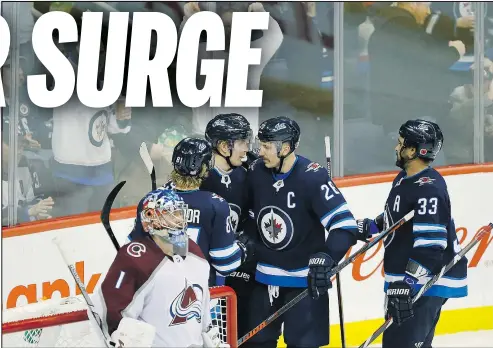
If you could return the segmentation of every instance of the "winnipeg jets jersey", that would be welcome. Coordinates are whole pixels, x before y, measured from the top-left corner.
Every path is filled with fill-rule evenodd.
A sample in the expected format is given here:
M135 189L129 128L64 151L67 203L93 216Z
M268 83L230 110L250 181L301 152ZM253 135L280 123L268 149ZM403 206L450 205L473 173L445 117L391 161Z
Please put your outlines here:
M130 131L129 121L117 121L114 106L102 109L86 107L75 96L65 104L53 110L52 150L56 162L54 168L55 176L62 177L78 183L92 185L103 185L113 181L103 177L108 175L102 166L108 166L111 173L111 145L107 134L126 133Z
M198 244L206 259L211 264L210 275L210 286L216 285L216 276L215 271L221 274L226 275L235 270L241 263L241 250L236 243L235 238L230 219L230 211L229 206L225 200L216 194L207 191L197 190L184 191L176 190L171 181L163 186L168 189L174 189L178 195L182 198L188 206L187 217L188 226L187 231L190 239ZM129 237L130 240L144 236L140 221L140 215L138 213L135 226ZM143 204L141 200L139 207Z
M407 178L405 171L401 171L394 180L385 206L384 219L384 228L387 228L400 219L411 210L415 211L414 218L384 240L385 251L384 256L385 286L386 291L389 282L402 280L406 272L418 279L417 284L412 285L418 289L452 259L460 249L456 234L454 221L451 216L451 205L446 183L442 176L433 168L429 167L419 173ZM467 295L467 259L464 257L429 290L424 294L428 296L448 297L462 297Z
M120 249L108 271L103 282L92 298L96 311L100 316L103 328L110 336L118 327L120 320L124 317L128 317L146 322L156 328L155 338L153 343L153 347L187 347L191 346L202 347L203 343L201 334L211 322L210 311L210 298L208 282L209 266L199 248L193 241L189 241L189 252L185 258L166 256L153 240L147 236L133 241Z
M352 244L356 244L357 224L342 194L331 180L326 170L318 164L298 155L292 169L286 174L274 175L271 169L266 168L261 158L252 163L247 179L251 207L250 217L256 221L256 231L251 231L248 223L246 233L256 233L262 242L255 251L258 261L256 272L256 280L264 284L288 287L307 287L308 262L311 255L318 252L328 253L336 263L342 258Z
M243 229L243 223L246 217L247 192L246 192L245 187L247 172L244 167L238 167L233 169L228 173L224 173L215 167L210 171L208 177L203 182L201 186L201 190L209 191L217 194L225 199L229 204L231 212L231 222L234 232L241 232Z

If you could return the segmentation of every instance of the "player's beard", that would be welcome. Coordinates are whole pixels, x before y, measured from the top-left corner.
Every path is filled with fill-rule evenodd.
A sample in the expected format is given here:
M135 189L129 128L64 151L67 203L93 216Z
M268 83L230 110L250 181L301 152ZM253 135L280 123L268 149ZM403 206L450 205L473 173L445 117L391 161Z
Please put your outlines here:
M404 167L408 160L404 158L403 159L402 153L402 149L401 152L396 151L396 163L395 161L396 166L397 166L402 169L406 169Z

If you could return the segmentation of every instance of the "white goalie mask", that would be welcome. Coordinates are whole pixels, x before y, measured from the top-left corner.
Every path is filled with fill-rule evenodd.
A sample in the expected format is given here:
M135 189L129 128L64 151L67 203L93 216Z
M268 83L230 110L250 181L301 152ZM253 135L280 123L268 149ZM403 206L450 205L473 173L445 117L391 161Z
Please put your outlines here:
M177 195L174 191L160 188L147 194L143 201L142 209L140 213L141 221L143 228L152 236L156 236L159 240L172 246L173 255L186 256L188 251L187 218L187 213L188 207L180 196Z

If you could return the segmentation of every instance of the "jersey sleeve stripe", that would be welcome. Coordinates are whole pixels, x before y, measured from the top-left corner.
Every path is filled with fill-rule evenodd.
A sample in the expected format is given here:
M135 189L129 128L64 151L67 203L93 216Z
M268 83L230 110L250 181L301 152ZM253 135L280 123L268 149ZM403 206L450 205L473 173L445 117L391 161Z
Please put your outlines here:
M322 225L325 227L327 227L333 218L338 215L341 214L348 212L349 212L348 208L347 207L347 203L343 203L325 215L323 217L321 220Z
M420 247L433 247L438 246L442 248L442 249L446 249L447 245L447 241L446 238L415 238L413 248Z
M354 218L353 217L349 217L339 221L330 226L329 232L330 232L335 229L355 229L357 228L357 224Z
M212 263L212 266L219 272L223 274L228 274L232 272L238 268L241 264L241 260L239 257L238 259L231 262L227 264L222 265L218 265L214 263Z
M425 296L460 297L467 295L467 277L462 278L458 278L443 276L425 293ZM386 290L389 284L396 281L405 279L403 274L395 274L385 273L385 285L384 289ZM417 289L421 288L427 281L431 279L430 275L418 278Z
M442 225L433 224L419 223L414 223L413 226L413 232L417 233L434 232L440 232L447 233L447 230L446 226Z
M302 268L303 269L288 270L282 269L278 267L266 264L261 264L257 264L256 276L256 280L262 283L272 285L290 287L306 287L307 283L308 267Z
M213 249L212 248L209 252L211 258L218 260L216 259L224 259L232 257L235 253L239 252L240 250L237 244L235 243L231 245L223 248Z

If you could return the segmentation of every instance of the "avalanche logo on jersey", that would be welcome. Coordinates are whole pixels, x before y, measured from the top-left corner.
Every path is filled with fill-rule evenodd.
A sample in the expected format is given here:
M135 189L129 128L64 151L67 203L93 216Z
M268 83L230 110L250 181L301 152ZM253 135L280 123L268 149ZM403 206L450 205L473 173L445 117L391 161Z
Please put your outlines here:
M321 167L321 165L319 163L314 162L310 163L307 167L307 168L306 172L313 171L313 172L317 172Z
M169 326L173 326L183 324L189 320L196 319L199 324L202 319L202 304L201 300L203 296L203 290L201 286L197 284L192 284L186 279L185 287L177 297L173 301L170 307L170 315L172 319Z
M257 220L257 225L265 245L274 250L281 250L287 247L291 241L293 237L294 226L292 221L288 214L278 207L272 206L266 206L259 212Z
M239 222L239 218L241 215L241 209L238 205L231 203L229 203L230 209L230 215L231 225L234 233L235 232L237 231L238 224Z
M433 184L433 182L437 179L433 179L429 177L422 177L417 180L417 181L413 182L419 184L419 186L422 186L426 184Z

